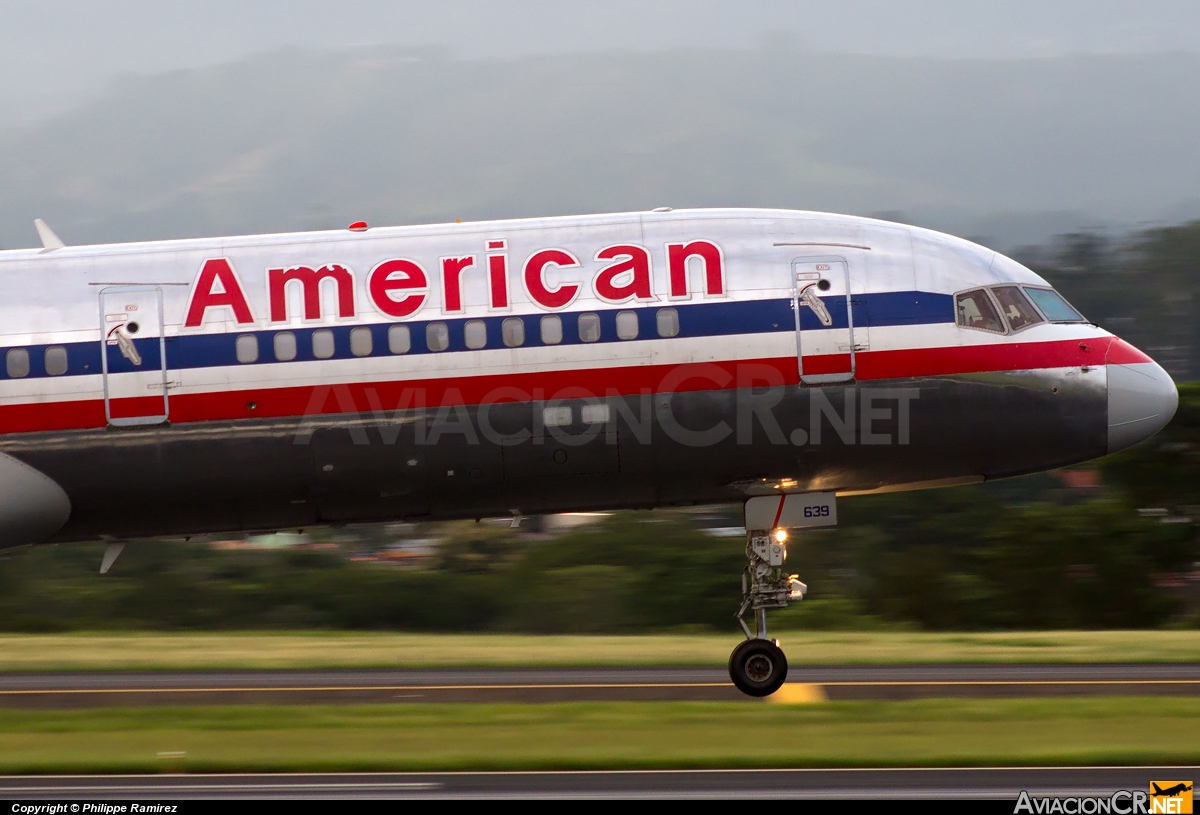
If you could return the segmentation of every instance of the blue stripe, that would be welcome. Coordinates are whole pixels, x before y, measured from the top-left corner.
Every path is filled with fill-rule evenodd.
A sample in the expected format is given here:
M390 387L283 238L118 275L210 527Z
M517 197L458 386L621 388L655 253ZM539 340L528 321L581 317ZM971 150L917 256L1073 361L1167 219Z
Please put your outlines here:
M350 350L350 331L364 327L372 333L372 357L389 356L388 331L394 325L408 326L411 342L410 355L432 353L427 344L428 327L435 323L446 324L449 335L448 353L467 351L464 327L468 321L481 320L486 328L486 349L502 348L502 322L515 316L502 315L352 326L280 327L266 330L168 337L165 342L168 367L173 370L237 365L236 337L253 334L260 349L255 364L275 363L273 339L281 330L294 333L298 350L294 361L313 361L312 334L325 329L333 333L335 352L331 359L355 359ZM677 310L680 338L694 338L794 331L794 318L789 299L685 304L670 303L593 312L600 319L600 343L619 343L616 322L619 311L633 311L637 317L637 339L658 339L657 318L661 308ZM888 292L852 296L855 326L876 327L954 323L953 297L949 295L924 292ZM545 316L558 316L562 324L562 345L581 345L578 320L583 312L569 312L552 315L517 315L524 324L525 341L522 347L543 347L540 326ZM110 373L153 370L160 367L158 337L134 339L143 364L135 367L113 346L108 346ZM100 342L91 341L62 344L68 351L67 377L101 373ZM27 378L47 377L43 358L48 344L21 346L29 352L30 368ZM848 326L845 297L822 297L836 329ZM825 329L810 308L801 309L802 330ZM0 379L10 379L6 370L0 370ZM0 348L5 355L11 348Z

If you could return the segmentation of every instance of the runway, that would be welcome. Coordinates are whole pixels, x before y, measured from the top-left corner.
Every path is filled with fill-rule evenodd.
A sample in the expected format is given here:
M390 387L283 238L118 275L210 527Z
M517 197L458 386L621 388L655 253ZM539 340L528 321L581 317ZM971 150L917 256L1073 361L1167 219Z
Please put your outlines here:
M107 673L29 673L0 675L0 708L50 708L200 704L291 704L509 702L533 703L631 700L724 701L756 702L736 692L723 668L607 668L603 669L504 669L253 671ZM1099 695L1200 695L1200 663L1176 664L982 665L895 665L791 667L788 684L773 698L778 703L875 699L891 700L940 697L997 697Z
M1196 778L1200 767L1166 767L861 769L658 771L404 773L74 776L0 776L0 798L103 801L116 799L148 802L187 799L237 798L241 799L522 798L661 798L923 799L1015 800L1023 789L1032 796L1110 796L1117 790L1147 791L1151 780Z

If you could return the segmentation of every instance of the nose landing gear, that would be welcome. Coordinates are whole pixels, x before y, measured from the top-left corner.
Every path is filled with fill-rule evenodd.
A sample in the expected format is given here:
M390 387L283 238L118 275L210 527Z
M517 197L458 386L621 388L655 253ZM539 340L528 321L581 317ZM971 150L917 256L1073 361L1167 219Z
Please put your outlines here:
M779 689L786 679L788 669L787 660L777 640L767 638L766 609L787 607L788 602L802 599L808 588L796 575L788 575L783 568L786 557L785 533L776 539L766 530L748 530L746 552L748 563L742 578L743 601L735 616L748 639L735 648L729 660L729 673L734 685L742 692L754 697L765 697ZM743 617L749 609L754 611L755 631L751 631Z

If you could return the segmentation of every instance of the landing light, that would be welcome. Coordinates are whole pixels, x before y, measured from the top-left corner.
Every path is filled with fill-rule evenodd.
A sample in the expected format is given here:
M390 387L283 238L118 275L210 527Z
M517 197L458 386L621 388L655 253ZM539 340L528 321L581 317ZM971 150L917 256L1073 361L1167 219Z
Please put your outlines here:
M777 542L782 543L786 542L788 535L786 530L782 529L777 529L774 534L774 536Z

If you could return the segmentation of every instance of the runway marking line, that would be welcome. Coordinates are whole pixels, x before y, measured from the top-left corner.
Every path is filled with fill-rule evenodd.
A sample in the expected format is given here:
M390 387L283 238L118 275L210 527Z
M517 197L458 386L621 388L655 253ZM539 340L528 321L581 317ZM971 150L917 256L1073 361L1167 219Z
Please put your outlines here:
M236 785L225 783L236 779L302 778L306 777L378 779L392 777L442 778L504 776L560 776L651 775L719 775L723 774L764 775L794 774L798 775L837 774L845 775L910 773L935 775L962 772L982 775L1007 772L1040 773L1059 771L1132 771L1150 773L1158 771L1177 772L1200 771L1200 765L1091 765L1084 767L1076 765L1008 765L964 766L952 765L944 767L917 766L879 767L733 768L586 770L501 770L396 772L358 771L315 773L309 772L215 773L207 777L217 782L212 787L236 789ZM0 791L13 791L6 783L38 780L113 781L112 775L80 774L52 774L33 776L0 776ZM139 780L169 782L174 779L195 780L195 775L183 773L133 773L119 777L125 783ZM54 787L45 789L62 793L96 788L84 785L73 787ZM431 784L436 787L445 786L436 782L395 782L381 781L378 785L393 783ZM174 788L170 784L150 787L159 790Z
M341 789L372 789L376 788L399 789L442 789L444 784L433 782L399 782L380 781L363 783L321 783L231 784L227 783L199 784L185 784L167 783L150 785L149 789L162 792L186 790L219 792L229 790L259 791ZM116 783L112 784L96 784L88 786L60 787L39 786L27 787L0 787L1 791L13 793L32 793L53 792L61 794L78 791L109 793L147 789L147 787Z
M981 686L987 685L1008 686L1054 685L1200 685L1200 679L1096 679L1092 680L945 680L851 681L827 681L818 683L827 686Z
M767 697L768 702L779 704L813 704L827 702L828 698L821 684L811 683L785 683L773 694Z
M219 693L242 692L305 692L396 691L469 690L506 690L589 689L705 688L734 687L731 682L714 682L710 683L590 683L568 684L499 684L443 685L359 686L280 686L189 688L107 688L85 689L0 689L0 695L87 694L92 693Z
M0 779L0 791L19 794L110 794L125 792L168 794L172 791L218 792L341 789L409 789L414 791L445 789L447 781L463 778L515 777L689 776L744 776L767 775L812 776L825 775L849 777L867 775L888 776L906 774L934 776L966 773L984 777L975 783L993 784L990 775L1019 772L1024 776L1065 771L1092 773L1119 771L1145 774L1159 771L1192 772L1200 766L1127 765L1075 766L1002 766L899 767L761 768L707 768L687 769L459 771L309 773L305 772L249 773L218 773L207 777L211 783L197 783L196 776L182 773L135 773L119 777L89 774L65 774L38 776L10 776ZM52 787L47 781L85 782ZM307 783L287 783L294 779L304 779ZM419 781L399 781L403 778L424 779ZM5 782L15 782L23 786L7 786Z
M137 694L238 693L359 692L486 690L547 690L720 688L733 687L731 682L696 682L692 683L566 683L423 685L319 686L282 686L150 688L120 688L0 689L0 696L75 694ZM825 687L934 687L1023 686L1200 685L1200 679L1091 679L1084 680L837 680L802 683L785 683L784 688L792 686Z
M1031 772L1054 771L1058 769L1076 769L1083 772L1120 770L1125 771L1200 771L1200 765L988 765L980 767L952 765L945 767L918 766L914 767L701 767L686 769L431 769L427 771L380 771L342 772L213 773L205 778L303 778L317 776L324 778L377 778L402 777L419 778L460 777L467 775L664 775L675 773L715 774L720 773L752 774L809 773L868 773ZM126 773L118 775L95 773L61 773L44 775L0 774L0 784L15 779L147 779L198 778L191 773Z

